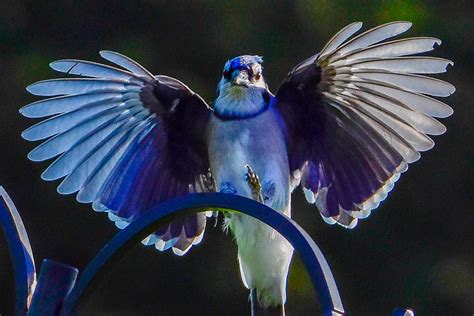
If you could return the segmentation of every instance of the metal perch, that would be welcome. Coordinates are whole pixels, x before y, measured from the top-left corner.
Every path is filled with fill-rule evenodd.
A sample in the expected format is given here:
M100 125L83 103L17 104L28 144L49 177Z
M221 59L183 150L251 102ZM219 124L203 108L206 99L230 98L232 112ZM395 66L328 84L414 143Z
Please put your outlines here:
M225 209L232 212L240 212L258 219L271 226L286 238L299 254L308 272L319 298L323 315L344 315L344 309L331 271L321 251L305 231L294 221L263 204L241 196L218 193L207 193L193 194L157 205L140 218L118 233L96 256L81 274L76 283L77 269L51 260L44 260L36 287L36 274L33 255L23 223L13 203L4 189L0 187L0 224L5 234L14 266L16 299L15 304L15 315L42 316L72 315L77 311L79 303L84 303L96 285L102 281L109 268L118 263L121 258L125 256L128 250L158 228L179 217L202 211L211 208ZM402 315L403 309L396 309L397 315Z

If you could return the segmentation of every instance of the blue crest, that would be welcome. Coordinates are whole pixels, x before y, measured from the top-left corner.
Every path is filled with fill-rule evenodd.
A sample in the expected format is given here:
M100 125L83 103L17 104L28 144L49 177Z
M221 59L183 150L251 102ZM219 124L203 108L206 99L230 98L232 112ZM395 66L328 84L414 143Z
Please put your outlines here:
M224 72L229 72L230 70L234 71L235 70L241 70L248 69L250 65L255 64L255 63L262 64L263 62L263 58L262 56L254 55L244 55L233 58L227 61L224 67Z

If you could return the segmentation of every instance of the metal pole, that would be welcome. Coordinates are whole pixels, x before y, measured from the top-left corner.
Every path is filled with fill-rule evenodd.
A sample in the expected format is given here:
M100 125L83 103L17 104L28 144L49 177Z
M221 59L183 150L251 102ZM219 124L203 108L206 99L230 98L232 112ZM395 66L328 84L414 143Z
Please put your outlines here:
M75 268L53 260L45 259L42 264L38 279L38 283L31 302L27 315L30 316L57 316L65 299L69 294L74 286L79 271Z
M321 304L323 315L327 316L338 315L344 315L344 309L333 277L329 267L322 253L315 243L303 229L290 218L263 204L241 196L219 193L201 193L199 194L192 194L165 202L157 205L117 234L97 255L89 264L82 273L75 287L67 298L61 311L61 316L68 316L74 314L79 303L84 301L91 291L104 277L110 269L122 258L126 255L127 251L155 230L179 217L203 211L214 208L225 209L229 211L238 212L254 217L272 227L288 240L299 254L310 276Z
M28 307L28 303L35 288L36 280L36 273L33 255L26 231L20 216L13 202L3 187L0 186L0 227L3 231L5 235L14 270L15 294L15 315L22 316L26 314Z

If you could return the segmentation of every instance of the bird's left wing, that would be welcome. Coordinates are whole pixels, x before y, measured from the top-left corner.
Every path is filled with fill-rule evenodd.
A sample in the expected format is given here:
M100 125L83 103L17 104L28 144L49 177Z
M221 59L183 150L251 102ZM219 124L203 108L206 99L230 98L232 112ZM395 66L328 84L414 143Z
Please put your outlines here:
M49 64L53 70L82 77L40 81L29 86L26 90L35 95L51 97L25 106L20 110L22 115L32 118L51 117L25 130L22 135L29 142L48 139L31 151L28 156L32 161L42 161L59 156L42 174L43 180L55 180L65 177L57 189L60 194L71 194L77 192L77 200L84 203L92 203L95 211L109 211L109 217L119 228L123 228L159 202L202 189L199 183L200 174L207 174L208 164L207 148L205 144L205 129L211 110L203 99L178 80L165 76L154 76L138 63L123 55L109 51L102 51L100 56L122 68L78 60L60 60ZM161 251L172 247L175 253L184 254L191 246L201 240L206 221L205 215L201 213L176 220L144 240L145 244L153 245Z
M421 75L444 72L451 61L439 58L412 55L430 51L442 41L437 39L424 37L402 39L389 41L385 40L404 32L412 25L408 22L393 22L376 27L350 39L361 27L363 23L357 22L347 26L331 39L321 52L297 65L289 74L276 94L276 105L286 125L290 167L296 182L301 183L308 201L316 204L324 219L330 223L337 223L350 228L355 226L358 218L365 218L384 199L408 164L418 160L421 152L433 148L434 142L426 135L438 135L445 132L445 127L433 117L446 117L452 114L452 109L447 105L429 96L446 97L453 93L455 89L452 85L441 80Z

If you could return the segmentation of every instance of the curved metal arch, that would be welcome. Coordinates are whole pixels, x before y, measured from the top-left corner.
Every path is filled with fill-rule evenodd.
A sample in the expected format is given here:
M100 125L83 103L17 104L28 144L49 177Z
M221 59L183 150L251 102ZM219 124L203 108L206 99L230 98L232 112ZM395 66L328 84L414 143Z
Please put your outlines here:
M336 284L329 267L322 253L316 244L310 237L295 221L265 205L250 199L240 196L221 193L202 193L198 194L192 194L165 202L154 207L146 214L139 218L117 234L97 255L86 268L64 303L60 315L65 316L73 314L78 303L89 294L91 289L103 279L109 268L123 258L128 250L155 230L179 217L202 211L211 208L219 208L242 213L253 217L272 227L285 237L299 254L307 270L320 301L324 315L344 315L344 310Z
M13 202L3 187L0 185L0 226L3 230L6 238L13 265L14 272L15 292L15 315L25 315L27 311L30 296L34 291L36 280L36 272L32 249L24 225L18 212Z

